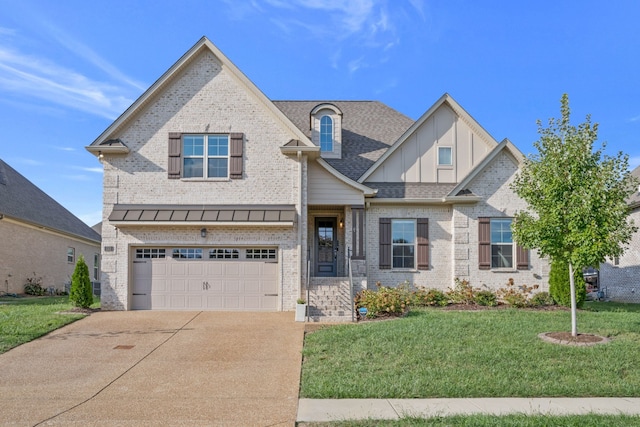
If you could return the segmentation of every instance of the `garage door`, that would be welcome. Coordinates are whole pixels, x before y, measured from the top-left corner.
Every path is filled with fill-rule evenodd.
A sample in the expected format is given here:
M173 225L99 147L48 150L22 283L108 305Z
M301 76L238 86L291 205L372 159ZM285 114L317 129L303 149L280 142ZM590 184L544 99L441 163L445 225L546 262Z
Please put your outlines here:
M133 264L132 310L224 310L247 311L276 311L278 299L278 275L277 252L276 248L135 248Z

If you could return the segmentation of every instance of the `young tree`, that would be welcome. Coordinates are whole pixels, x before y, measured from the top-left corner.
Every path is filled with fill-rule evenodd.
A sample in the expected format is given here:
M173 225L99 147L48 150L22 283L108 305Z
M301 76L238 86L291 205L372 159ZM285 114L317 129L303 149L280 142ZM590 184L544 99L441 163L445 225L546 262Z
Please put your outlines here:
M88 267L82 255L81 254L75 266L74 273L72 274L71 287L69 297L70 300L76 307L87 308L93 303L93 298L92 287Z
M575 127L570 124L569 98L565 93L561 99L561 118L549 120L548 127L543 127L540 121L537 122L540 139L533 144L539 153L528 156L511 186L517 195L527 202L529 207L515 215L513 230L516 241L526 248L537 249L539 254L569 265L569 275L571 298L572 335L577 337L576 307L574 270L590 266L597 267L608 257L620 256L637 228L628 218L629 210L626 200L638 186L628 167L628 156L620 152L614 157L603 154L605 143L595 152L593 147L597 137L597 124L591 124L590 116L586 116L586 122Z

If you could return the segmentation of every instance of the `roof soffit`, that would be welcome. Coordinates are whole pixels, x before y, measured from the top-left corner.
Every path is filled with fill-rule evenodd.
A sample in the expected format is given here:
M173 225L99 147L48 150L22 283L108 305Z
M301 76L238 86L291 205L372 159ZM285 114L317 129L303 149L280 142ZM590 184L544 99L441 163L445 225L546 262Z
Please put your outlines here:
M204 36L191 48L157 80L103 132L86 148L93 153L93 147L115 136L118 131L131 120L152 100L183 70L207 48L220 62L223 69L227 69L231 76L247 89L259 102L263 104L270 114L286 128L291 134L292 138L297 139L309 146L313 145L306 135L297 128L246 75L239 70L208 38Z

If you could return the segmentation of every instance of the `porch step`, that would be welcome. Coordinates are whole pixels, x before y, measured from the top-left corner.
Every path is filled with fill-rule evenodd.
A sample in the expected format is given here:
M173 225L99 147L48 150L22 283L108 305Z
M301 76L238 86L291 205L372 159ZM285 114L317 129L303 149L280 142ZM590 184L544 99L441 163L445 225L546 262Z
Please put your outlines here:
M315 322L352 322L352 302L348 278L338 277L327 278L321 277L313 277L309 289L309 320Z

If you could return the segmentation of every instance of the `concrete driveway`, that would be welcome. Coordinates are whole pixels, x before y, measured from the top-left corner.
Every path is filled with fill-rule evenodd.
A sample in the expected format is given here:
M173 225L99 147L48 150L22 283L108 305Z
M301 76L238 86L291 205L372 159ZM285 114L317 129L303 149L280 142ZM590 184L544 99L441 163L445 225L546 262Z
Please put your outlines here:
M135 311L131 312L99 312L39 339L14 349L0 356L0 425L23 426L47 425L82 426L232 425L253 426L294 426L296 415L304 324L294 322L294 313L166 312Z

